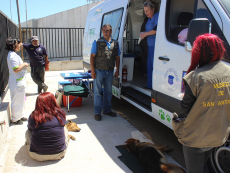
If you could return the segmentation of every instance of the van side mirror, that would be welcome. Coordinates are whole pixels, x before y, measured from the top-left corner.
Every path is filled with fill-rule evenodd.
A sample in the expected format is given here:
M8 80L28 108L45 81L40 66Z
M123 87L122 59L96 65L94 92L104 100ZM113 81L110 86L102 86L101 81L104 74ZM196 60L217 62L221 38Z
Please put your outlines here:
M209 20L205 18L197 18L192 20L191 19L188 30L187 37L185 44L185 48L187 51L191 51L192 49L193 43L195 40L197 36L207 33L209 33L209 29L210 25L209 24Z

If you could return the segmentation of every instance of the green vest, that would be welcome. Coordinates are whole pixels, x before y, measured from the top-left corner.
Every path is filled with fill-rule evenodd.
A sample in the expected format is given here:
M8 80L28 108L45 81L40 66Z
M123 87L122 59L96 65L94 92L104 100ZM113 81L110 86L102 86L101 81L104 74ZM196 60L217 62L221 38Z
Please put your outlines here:
M196 69L188 74L183 78L189 86L193 94L197 99L195 102L188 115L181 123L172 122L174 132L178 138L179 142L186 146L200 148L216 147L224 144L228 138L230 130L230 67L222 62L218 61L206 65L200 68Z
M115 65L115 63L116 57L118 53L118 41L112 39L112 42L109 50L103 37L101 37L101 38L97 40L97 52L95 58L94 65L96 69L106 70L113 69L114 69Z

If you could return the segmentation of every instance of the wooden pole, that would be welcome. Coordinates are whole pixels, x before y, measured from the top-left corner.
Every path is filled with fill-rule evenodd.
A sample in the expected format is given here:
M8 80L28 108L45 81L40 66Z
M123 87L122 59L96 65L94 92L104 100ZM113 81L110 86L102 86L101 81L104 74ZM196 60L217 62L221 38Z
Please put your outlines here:
M20 18L20 14L19 7L18 0L16 0L17 6L18 17L19 29L19 36L22 43L22 39L21 28ZM23 62L24 60L23 54L23 50L21 47L21 55Z

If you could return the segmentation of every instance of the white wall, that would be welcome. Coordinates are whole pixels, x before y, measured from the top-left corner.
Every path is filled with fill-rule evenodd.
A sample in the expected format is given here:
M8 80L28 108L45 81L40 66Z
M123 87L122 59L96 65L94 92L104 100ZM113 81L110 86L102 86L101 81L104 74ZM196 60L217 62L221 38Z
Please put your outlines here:
M103 1L98 1L100 2L96 2L82 6L65 11L55 14L43 18L35 19L34 19L27 21L28 25L28 27L57 27L76 28L84 28L87 17L88 11L93 7L98 4L102 2ZM24 23L21 23L21 27L26 27L26 22L22 22Z

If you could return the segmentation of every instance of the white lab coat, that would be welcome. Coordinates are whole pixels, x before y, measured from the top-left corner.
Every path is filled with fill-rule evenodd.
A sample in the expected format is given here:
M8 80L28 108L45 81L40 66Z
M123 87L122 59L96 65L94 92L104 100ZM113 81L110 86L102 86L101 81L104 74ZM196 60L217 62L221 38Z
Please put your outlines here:
M19 65L23 63L23 62L19 55L12 51L11 50L8 54L7 58L7 62L9 70L9 85L11 97L11 112L12 116L11 119L14 123L15 122L19 120L23 117L23 113L25 101L25 92L26 86L27 86L25 77L26 71L26 69L24 69L17 73L14 72L13 69L17 68Z

